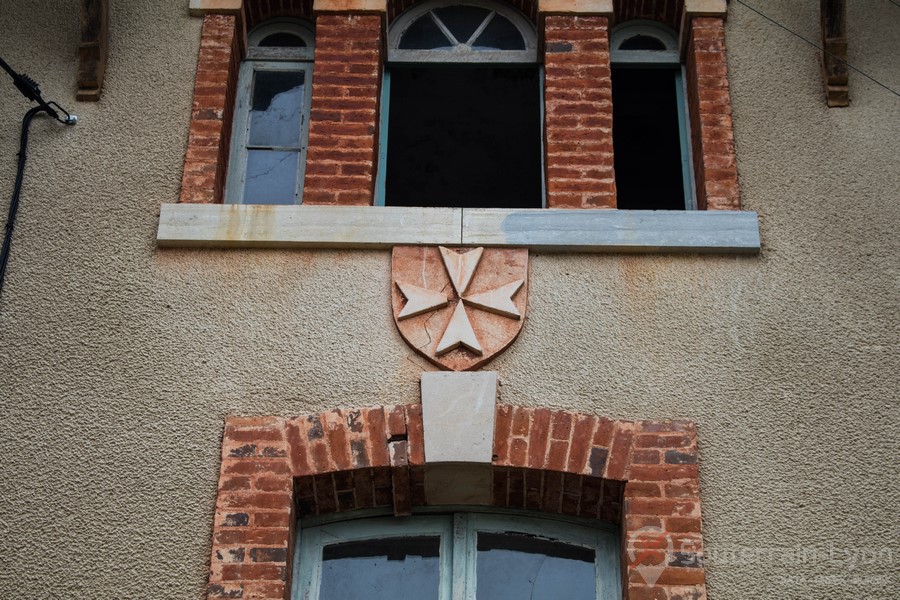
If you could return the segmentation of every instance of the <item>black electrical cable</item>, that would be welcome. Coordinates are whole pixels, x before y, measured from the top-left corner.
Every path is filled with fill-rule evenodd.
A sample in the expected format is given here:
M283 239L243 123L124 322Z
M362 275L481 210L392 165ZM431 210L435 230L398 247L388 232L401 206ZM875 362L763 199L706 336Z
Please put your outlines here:
M20 140L17 170L13 192L10 203L3 244L0 253L0 295L2 292L10 250L13 229L19 204L19 199L24 177L24 173L27 156L27 147L30 124L34 117L41 112L48 112L44 106L37 106L28 110L23 119Z
M27 148L30 125L35 115L44 112L56 120L67 125L74 125L77 121L77 117L71 115L56 103L44 101L37 83L25 74L17 73L0 57L0 67L10 75L16 88L30 101L38 102L39 105L28 110L23 118L20 139L16 177L13 192L10 203L3 244L0 253L0 295L2 293L10 250L13 230L18 209L27 155ZM64 114L65 118L60 117L60 112Z

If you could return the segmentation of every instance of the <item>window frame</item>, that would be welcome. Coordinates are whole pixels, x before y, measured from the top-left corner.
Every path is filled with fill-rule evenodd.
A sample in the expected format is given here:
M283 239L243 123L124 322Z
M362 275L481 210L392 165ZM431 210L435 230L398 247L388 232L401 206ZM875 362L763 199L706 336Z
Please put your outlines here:
M253 89L256 73L262 71L302 72L304 76L304 99L299 140L297 174L293 205L301 205L302 201L308 143L314 55L314 32L304 21L284 18L269 21L255 28L248 35L248 56L241 62L236 89L236 97L224 199L224 204L259 204L244 202L244 189L246 178L246 168L249 151L250 119ZM298 36L306 43L306 47L263 47L258 44L274 33L288 33Z
M632 20L620 24L613 28L610 37L610 68L623 67L638 69L675 69L675 91L679 132L679 143L681 151L681 168L686 211L693 211L698 209L695 175L693 165L690 116L687 103L688 91L684 65L680 56L677 33L659 22L647 20ZM621 45L636 35L642 35L655 38L664 44L665 50L622 50Z
M529 20L514 8L493 0L433 0L417 4L402 13L390 24L387 37L387 50L386 63L458 63L469 64L538 63L537 32ZM399 49L401 39L408 29L421 18L425 17L434 10L452 6L469 6L487 9L505 18L513 24L522 36L525 43L525 50L490 50L478 51L456 47L448 49ZM470 38L475 38L483 28L480 27ZM461 47L466 42L460 42Z
M391 68L417 65L450 66L472 65L502 68L506 66L511 68L532 66L537 69L538 81L540 176L540 209L548 209L547 192L545 122L546 118L545 95L545 70L538 53L538 32L530 21L514 8L493 0L433 0L415 5L397 17L388 29L386 58L382 65L382 83L379 101L378 129L379 133L374 190L373 206L382 207L388 206L386 193L391 97ZM526 50L461 51L457 49L405 50L399 48L400 39L410 26L435 9L459 5L486 8L508 19L522 34L526 46Z
M318 600L322 562L321 558L326 534L338 537L342 542L415 536L440 536L440 575L439 600L476 600L477 533L519 533L592 549L595 553L596 600L621 600L621 581L618 532L616 527L605 522L517 510L479 509L475 507L424 507L415 511L412 517L393 517L380 510L369 510L300 519L296 529L294 560L294 577L291 599Z

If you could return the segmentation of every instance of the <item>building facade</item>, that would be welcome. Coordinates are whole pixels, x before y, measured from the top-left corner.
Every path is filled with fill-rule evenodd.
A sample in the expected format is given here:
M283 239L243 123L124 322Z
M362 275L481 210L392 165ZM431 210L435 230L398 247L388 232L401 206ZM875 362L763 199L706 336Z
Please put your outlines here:
M517 532L589 549L596 598L891 598L898 585L898 372L897 229L900 192L900 75L896 70L900 9L888 1L812 2L518 0L490 2L186 0L48 3L29 0L0 7L0 57L40 81L44 95L80 116L74 129L37 118L0 306L3 476L0 491L7 561L0 583L3 598L293 598L326 588L328 552L315 545L329 527L352 533L347 517L448 540L479 554L482 532ZM4 190L12 191L19 120L29 106L4 75L0 89ZM489 577L447 562L442 597L464 598Z

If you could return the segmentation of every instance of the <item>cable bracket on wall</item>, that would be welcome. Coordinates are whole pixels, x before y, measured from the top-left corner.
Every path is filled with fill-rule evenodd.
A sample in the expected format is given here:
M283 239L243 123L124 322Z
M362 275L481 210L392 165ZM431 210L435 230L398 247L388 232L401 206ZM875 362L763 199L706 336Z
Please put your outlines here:
M16 72L0 57L0 66L12 77L14 86L31 102L37 102L38 106L33 107L27 111L23 119L20 137L20 145L18 155L18 162L14 187L10 203L3 244L0 253L0 295L2 293L10 250L13 229L18 208L24 175L24 171L27 155L27 147L30 124L34 117L41 113L45 113L61 123L71 126L77 124L77 116L69 113L56 102L48 102L43 99L37 82L27 75Z

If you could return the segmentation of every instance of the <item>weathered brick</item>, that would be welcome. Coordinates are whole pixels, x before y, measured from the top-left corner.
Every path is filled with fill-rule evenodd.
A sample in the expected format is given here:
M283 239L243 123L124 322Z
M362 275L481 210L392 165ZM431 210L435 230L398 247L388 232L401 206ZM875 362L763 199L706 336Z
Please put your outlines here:
M287 558L287 548L251 548L249 552L250 560L253 562L285 563Z
M572 157L560 155L551 144L556 140L575 141L595 141L612 144L611 121L611 83L608 38L608 22L606 17L590 17L550 15L544 20L545 56L545 98L547 154L547 193L549 206L557 208L590 208L615 206L615 184L613 178L613 160L611 154L592 152L588 146L575 146L569 151L576 154L579 163L592 166L600 175L597 179L609 179L610 184L587 182L581 177L569 180L561 179L557 169L572 164ZM565 116L584 117L576 126L566 120Z
M223 581L234 580L275 580L284 581L286 578L286 567L281 565L273 564L238 564L222 566L222 576Z
M317 18L317 44L314 68L306 179L304 185L304 204L370 205L374 196L377 115L382 39L382 21L377 15L323 14ZM317 167L321 163L333 163L336 169ZM345 168L346 163L355 165Z
M495 416L494 441L494 455L497 456L496 462L499 464L509 464L509 447L513 408L505 405L497 405Z
M624 479L630 456L634 434L631 430L619 425L615 432L606 469L606 477L610 479Z
M280 510L282 511L253 512L253 526L257 528L286 528L290 526L290 510Z

